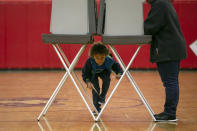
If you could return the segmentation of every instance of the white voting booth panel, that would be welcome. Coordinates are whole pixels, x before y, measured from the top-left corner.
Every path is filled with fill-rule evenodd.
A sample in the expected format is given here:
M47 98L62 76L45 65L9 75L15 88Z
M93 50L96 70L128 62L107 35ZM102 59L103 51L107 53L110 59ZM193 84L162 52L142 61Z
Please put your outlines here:
M42 38L43 42L47 43L60 44L84 44L92 42L92 35L96 33L96 5L94 0L52 0L51 19L50 26L50 30L51 34L42 34Z
M144 34L143 23L144 25L143 12L143 0L122 0L124 1L116 0L100 0L100 5L98 21L97 32L98 34L102 35L103 39L103 43L110 44L145 44L151 41L151 36L145 35Z
M118 87L124 76L126 75L149 112L153 119L155 120L153 112L128 70L133 62L141 47L141 45L137 48L136 52L133 55L128 65L126 67L118 53L112 44L144 44L151 41L151 36L144 36L143 29L143 19L142 0L100 0L100 7L98 20L96 23L95 0L52 0L51 27L51 34L43 35L42 37L44 43L51 43L66 71L60 82L47 103L38 118L38 120L45 115L48 109L51 105L62 86L68 77L69 76L94 120L98 121L109 101ZM96 33L102 35L104 44L108 44L111 50L120 64L124 72L112 91L99 113L94 106L91 98L87 94L83 87L83 86L77 77L74 72L71 74L76 64L91 38L91 34L92 35ZM59 44L66 44L77 43L81 43L82 46L71 63L70 63L59 45ZM88 100L96 112L98 116L94 116L91 109L86 100ZM78 85L79 85L86 95L85 99ZM98 21L97 28L96 30L95 28ZM74 81L77 80L78 84ZM74 80L73 75L75 78Z
M144 35L143 27L143 23L144 19L143 18L143 14L142 1L140 0L105 0L106 4L106 8L105 21L104 35L120 36L133 35Z
M81 35L89 33L89 29L88 14L88 1L86 0L52 0L52 6L51 21L51 25L50 32L54 34L81 34Z

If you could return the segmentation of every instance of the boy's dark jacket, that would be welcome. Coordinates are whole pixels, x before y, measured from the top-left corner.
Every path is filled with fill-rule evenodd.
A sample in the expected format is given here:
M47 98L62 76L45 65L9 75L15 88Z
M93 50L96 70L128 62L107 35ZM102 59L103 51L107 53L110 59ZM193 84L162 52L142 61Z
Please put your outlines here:
M95 61L91 56L86 62L82 70L82 76L85 83L86 81L86 83L93 80L96 74L96 63ZM110 75L112 69L116 74L122 74L122 69L121 69L119 64L113 60L110 56L107 56L105 59L105 63L104 61L105 67L106 67L104 71L108 71L106 72Z
M176 60L180 60L186 58L187 55L186 50L186 45L185 40L181 31L178 19L176 12L173 7L169 0L153 0L151 4L151 9L149 13L147 18L144 23L144 31L145 35L152 35L152 40L150 52L150 61L153 62L158 62Z

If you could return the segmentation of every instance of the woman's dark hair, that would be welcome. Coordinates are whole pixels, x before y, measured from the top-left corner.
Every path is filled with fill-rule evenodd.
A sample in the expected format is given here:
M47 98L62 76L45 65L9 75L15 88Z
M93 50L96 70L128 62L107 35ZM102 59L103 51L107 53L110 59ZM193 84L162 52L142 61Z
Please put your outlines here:
M108 47L107 49L105 45L100 43L97 43L95 44L91 47L89 55L91 56L89 57L92 57L96 54L103 54L107 56L109 53Z

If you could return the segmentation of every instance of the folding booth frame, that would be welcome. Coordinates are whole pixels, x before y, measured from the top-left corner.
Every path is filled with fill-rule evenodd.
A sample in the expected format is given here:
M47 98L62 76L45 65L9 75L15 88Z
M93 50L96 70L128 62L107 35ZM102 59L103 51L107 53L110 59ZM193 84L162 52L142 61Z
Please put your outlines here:
M105 4L104 0L100 0L100 10L98 19L97 30L97 34L100 34L102 37L102 42L105 44L109 45L110 48L115 57L118 61L124 72L117 83L109 96L106 101L99 114L98 112L94 106L94 105L89 96L88 96L81 83L74 72L73 73L74 75L71 74L75 66L81 55L84 51L87 45L93 42L93 33L94 35L96 30L95 28L96 24L95 17L96 13L95 8L95 0L94 2L90 2L93 0L88 0L89 2L89 21L90 20L89 24L92 24L89 30L89 34L83 35L71 35L65 34L67 35L61 34L62 35L56 34L43 34L42 37L44 43L51 43L55 51L63 65L66 71L66 72L59 83L57 87L50 98L42 111L37 119L39 121L42 116L44 116L54 100L68 76L70 77L73 83L81 97L91 115L94 120L94 121L98 121L100 118L109 101L118 87L124 76L126 75L130 82L142 101L148 111L155 122L156 120L154 114L154 113L143 95L133 78L128 70L138 53L142 45L145 44L150 43L152 39L152 37L148 35L125 36L106 36L103 34L104 24L105 8ZM118 53L114 47L114 45L138 45L137 49L130 60L128 65L126 67L125 65ZM82 45L80 49L71 63L70 64L66 56L62 50L60 46L60 44L80 44ZM85 93L90 103L94 108L98 116L94 116L89 105L88 104L74 78L75 77ZM93 11L94 13L91 12Z

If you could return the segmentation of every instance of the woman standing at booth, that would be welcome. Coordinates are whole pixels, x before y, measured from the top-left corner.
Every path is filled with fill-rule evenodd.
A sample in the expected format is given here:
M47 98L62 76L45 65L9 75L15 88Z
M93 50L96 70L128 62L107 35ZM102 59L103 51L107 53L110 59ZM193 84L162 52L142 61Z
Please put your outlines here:
M185 58L186 58L187 54L186 49L186 43L183 35L181 31L177 15L175 10L172 5L172 0L146 0L151 6L151 8L147 18L144 23L144 31L145 35L152 35L152 41L150 51L150 60L151 62L155 62L157 64L157 68L164 86L165 88L165 96L166 94L165 101L164 110L162 113L156 114L154 115L157 122L158 121L177 121L176 115L177 107L179 99L179 84L178 77L180 69L180 61Z

